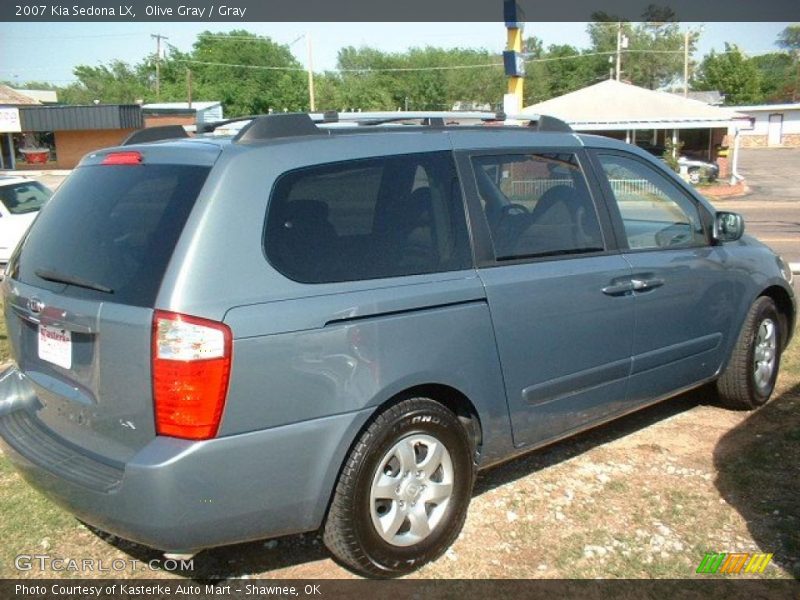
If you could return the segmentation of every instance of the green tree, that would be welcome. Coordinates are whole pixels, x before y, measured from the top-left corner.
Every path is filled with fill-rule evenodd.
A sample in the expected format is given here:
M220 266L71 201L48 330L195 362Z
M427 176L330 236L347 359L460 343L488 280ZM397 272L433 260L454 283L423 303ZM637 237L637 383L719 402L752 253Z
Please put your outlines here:
M794 25L787 26L778 36L777 42L778 46L790 51L800 51L800 24L792 24Z
M674 12L670 8L651 6L642 14L642 21L635 24L621 20L613 15L601 12L592 14L594 21L586 27L591 41L591 52L604 54L594 58L593 67L596 78L603 78L608 72L610 55L613 63L617 47L617 37L619 29L628 42L628 47L621 50L621 79L649 89L659 89L682 79L683 73L685 37L682 32ZM699 33L695 31L689 34L689 54L693 54L699 39Z
M115 60L108 64L94 67L85 65L77 66L73 72L78 81L59 90L59 100L64 103L71 104L91 104L97 102L106 104L117 103L135 103L145 98L148 93L148 83L134 67L120 60Z
M793 101L797 93L797 79L796 62L790 54L785 52L775 52L752 57L750 60L759 72L761 94L764 101L776 103Z
M186 85L186 68L192 69L193 97L199 100L218 100L222 102L227 116L235 117L245 115L287 110L291 111L308 110L309 102L306 74L287 46L278 44L268 38L257 36L244 30L234 30L226 33L212 33L207 31L200 34L190 53L182 53L172 48L167 59L162 62L161 76L162 86L162 99L184 100L187 96Z
M744 55L737 46L726 43L724 52L719 54L713 51L703 59L695 83L696 90L718 90L725 95L725 103L731 105L757 103L762 101L761 77L755 63Z
M779 34L777 44L792 54L794 59L794 73L791 96L791 101L796 101L800 100L800 25L796 24L787 27Z

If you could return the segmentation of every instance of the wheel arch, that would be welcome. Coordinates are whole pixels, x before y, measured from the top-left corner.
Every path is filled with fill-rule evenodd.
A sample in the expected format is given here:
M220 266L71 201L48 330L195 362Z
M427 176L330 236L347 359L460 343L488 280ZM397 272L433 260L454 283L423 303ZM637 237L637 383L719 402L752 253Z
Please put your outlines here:
M450 385L439 383L425 383L411 386L395 393L381 403L375 406L370 415L361 425L350 438L341 460L336 467L336 473L326 500L322 522L327 518L335 494L338 481L347 462L347 458L365 430L370 426L379 415L398 403L410 398L425 397L437 402L455 414L464 427L473 445L473 459L477 465L483 441L483 430L480 416L474 404L464 392Z
M787 347L793 335L796 317L796 311L794 303L788 292L782 287L778 285L774 285L763 290L759 297L768 297L772 299L775 304L781 319L781 329L785 334L782 346L782 350Z

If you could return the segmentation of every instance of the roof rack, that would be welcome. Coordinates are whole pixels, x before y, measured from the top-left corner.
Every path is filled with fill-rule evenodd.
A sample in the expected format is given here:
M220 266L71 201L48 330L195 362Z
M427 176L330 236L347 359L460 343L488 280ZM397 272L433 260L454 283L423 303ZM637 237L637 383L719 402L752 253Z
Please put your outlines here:
M472 124L479 125L527 122L529 129L541 132L558 132L569 133L573 131L568 124L557 118L533 114L507 115L502 112L452 111L400 112L344 112L328 111L323 113L280 113L246 116L198 125L198 133L209 133L228 124L249 121L234 138L234 142L247 142L313 135L329 135L335 125L365 127L392 124L411 124L438 129L454 125ZM168 125L143 129L133 132L120 145L126 145L189 137L181 125Z
M399 124L415 124L427 127L438 128L461 124L465 121L483 125L493 123L527 122L530 129L541 132L554 132L573 133L572 128L562 120L553 117L532 114L522 115L508 115L502 113L459 111L391 112L352 112L338 113L333 110L322 113L281 113L252 117L244 117L213 125L212 129L226 123L253 119L234 138L234 142L246 142L288 137L325 134L331 131L330 126L337 124L361 127L382 125L394 123Z

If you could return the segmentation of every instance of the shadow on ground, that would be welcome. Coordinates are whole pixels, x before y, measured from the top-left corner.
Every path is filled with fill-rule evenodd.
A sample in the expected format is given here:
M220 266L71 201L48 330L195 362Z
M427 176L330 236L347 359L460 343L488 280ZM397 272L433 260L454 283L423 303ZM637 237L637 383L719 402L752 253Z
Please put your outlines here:
M717 471L716 486L725 500L742 515L753 538L763 553L774 553L773 561L800 580L800 384L797 384L754 413L722 437L714 451L714 463ZM719 548L719 553L735 549Z
M691 409L711 399L707 387L696 390L629 415L490 469L480 475L475 487L474 496L478 496L495 488L584 453L594 448L637 432L665 419ZM240 577L295 566L332 557L325 547L318 532L312 532L307 534L287 536L273 540L234 545L204 551L194 558L194 570L174 573L179 576L200 580L213 580ZM162 558L161 552L96 531L94 533L137 560L144 562Z

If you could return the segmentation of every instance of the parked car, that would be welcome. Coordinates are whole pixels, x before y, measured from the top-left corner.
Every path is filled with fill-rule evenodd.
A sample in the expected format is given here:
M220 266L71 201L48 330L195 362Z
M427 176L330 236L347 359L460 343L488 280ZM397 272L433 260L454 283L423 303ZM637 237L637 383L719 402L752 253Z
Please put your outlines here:
M790 270L770 249L745 234L741 216L717 210L659 161L640 149L607 138L575 134L559 120L539 116L527 127L448 126L465 114L402 114L422 124L397 126L397 113L344 115L281 114L255 118L233 138L158 139L158 130L86 156L46 206L9 262L1 291L14 364L0 378L0 434L5 451L26 480L82 520L102 530L174 554L191 554L215 546L321 529L327 546L340 561L361 574L383 577L404 574L440 556L457 537L465 519L477 471L712 381L721 403L750 410L768 402L796 317Z
M50 189L38 182L23 177L11 176L0 176L0 263L7 263L12 252L52 193Z
M695 156L680 155L678 159L678 165L686 170L689 181L695 185L704 181L713 182L719 177L719 165L716 163L708 162ZM646 142L637 142L637 146L656 157L663 158L666 148L662 145L654 144Z
M703 182L711 182L716 181L719 175L719 164L708 162L704 160L681 155L678 160L679 167L686 169L689 181L693 184L697 184Z

